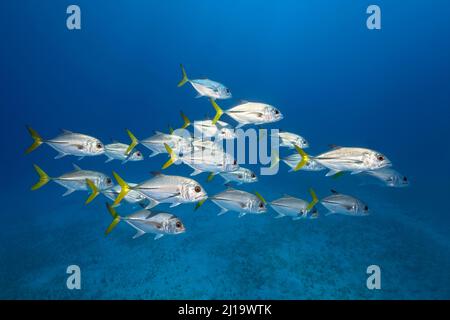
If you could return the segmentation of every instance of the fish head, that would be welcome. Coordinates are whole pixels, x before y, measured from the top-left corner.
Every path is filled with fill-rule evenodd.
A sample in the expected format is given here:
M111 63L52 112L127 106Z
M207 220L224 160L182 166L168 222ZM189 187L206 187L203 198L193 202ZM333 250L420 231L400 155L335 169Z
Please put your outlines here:
M91 138L93 139L88 139L86 142L86 150L87 150L89 154L94 156L96 155L100 155L105 153L105 147L103 143L99 140L95 138Z
M275 107L270 105L266 105L265 112L265 117L267 122L275 122L283 119L284 117L282 113Z
M168 220L167 227L167 232L171 234L178 234L183 233L187 230L186 229L184 225L180 219L174 216Z
M294 144L295 144L302 148L307 148L309 147L309 143L305 138L298 136L300 137L297 137Z
M227 99L232 98L232 94L229 88L226 87L222 85L218 88L218 94L219 92L220 99Z
M248 183L253 183L258 181L258 178L256 174L252 171L248 169L246 169L243 173L243 180Z
M207 199L207 194L204 188L197 182L193 180L192 180L187 183L182 185L181 188L181 194L182 198L189 202L196 202Z
M367 204L363 203L361 203L361 206L360 211L361 215L366 216L370 214L369 212L369 208Z
M267 212L267 207L264 201L263 201L257 197L253 198L255 199L250 200L249 208L251 212L258 214L261 214Z
M100 185L97 187L102 190L106 190L111 188L115 186L114 185L113 181L110 177L106 175L102 175L100 179Z
M405 187L409 186L409 181L407 177L399 174L397 175L394 174L389 176L386 179L386 184L391 187Z
M392 165L390 160L384 155L378 152L374 151L365 154L365 158L364 161L370 169L371 170L381 169L382 168L389 167Z
M138 150L135 151L131 154L130 159L132 161L140 161L144 160L144 158L142 152Z

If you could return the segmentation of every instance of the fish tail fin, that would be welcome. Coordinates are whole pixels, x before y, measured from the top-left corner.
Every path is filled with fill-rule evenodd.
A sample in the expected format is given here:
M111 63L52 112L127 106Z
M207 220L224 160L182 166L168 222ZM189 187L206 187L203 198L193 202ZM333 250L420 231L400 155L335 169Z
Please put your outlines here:
M214 179L215 175L214 173L210 173L207 178L207 182L210 182Z
M165 148L168 153L170 157L170 158L162 167L162 169L165 169L172 165L177 160L177 156L175 152L173 151L169 145L165 144L164 143Z
M177 86L180 87L184 85L184 84L190 80L188 78L186 72L182 64L180 64L181 69L182 73L182 78L180 82L179 82Z
M27 126L27 129L34 141L31 146L26 149L25 153L28 154L35 150L36 149L43 143L43 139L42 138L34 129L29 126Z
M280 158L278 150L274 149L273 148L271 155L271 165L270 167L271 169L278 165L280 161Z
M99 194L99 190L92 180L88 179L86 179L86 182L88 186L91 190L92 191L90 196L88 198L85 203L86 205L93 201Z
M109 226L108 227L105 232L105 235L108 235L116 226L116 225L120 222L121 218L114 208L113 206L112 206L108 203L106 203L106 206L113 219Z
M180 128L185 129L191 124L191 122L187 116L181 111L180 110L180 114L184 122L183 126Z
M125 153L125 155L129 155L131 152L136 146L139 142L137 138L134 135L129 129L126 129L128 135L131 141L131 142L128 147Z
M216 115L214 117L212 121L212 124L216 124L218 120L219 120L223 113L223 111L217 103L211 98L210 97L210 101L212 105L216 111Z
M314 208L314 207L318 202L319 201L317 196L315 192L311 187L309 190L309 191L311 195L312 199L312 200L308 205L306 209L308 211L309 211Z
M34 167L39 176L39 181L31 187L31 190L36 190L40 188L49 182L51 179L40 167L35 164L34 163Z
M117 206L128 193L129 193L130 189L129 185L115 172L113 172L113 175L116 180L121 188L121 190L119 194L115 200L113 204L113 206Z
M294 169L294 171L298 171L299 170L308 162L310 158L309 157L299 146L295 145L296 150L300 155L302 159L301 160Z

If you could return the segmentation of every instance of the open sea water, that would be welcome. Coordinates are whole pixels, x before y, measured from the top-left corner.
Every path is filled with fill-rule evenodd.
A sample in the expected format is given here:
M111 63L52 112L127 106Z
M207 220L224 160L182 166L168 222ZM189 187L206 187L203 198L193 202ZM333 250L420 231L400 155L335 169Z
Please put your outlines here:
M450 299L450 217L448 203L450 188L449 153L450 119L450 29L448 0L375 1L382 11L382 30L368 30L366 25L368 1L252 1L128 1L122 0L30 1L1 1L0 19L1 41L0 59L1 167L0 298L7 299ZM218 217L219 208L209 200L195 213L191 204L157 207L180 216L188 231L178 236L166 236L154 242L152 234L133 240L134 230L123 222L108 236L103 234L112 219L105 208L106 197L100 196L88 205L83 205L88 193L78 192L63 198L64 189L53 182L34 192L29 189L37 180L32 163L40 166L52 177L72 170L72 163L110 175L114 169L128 181L138 182L150 178L150 171L158 171L167 158L164 154L148 159L149 151L140 145L147 159L122 165L117 161L104 164L105 157L52 159L57 153L45 144L28 156L23 153L32 141L24 126L29 124L47 139L56 136L61 128L92 135L107 143L112 139L129 142L124 128L130 128L140 139L182 124L178 111L183 110L192 121L215 115L207 98L194 99L196 94L190 84L177 89L182 62L191 78L209 77L230 87L234 99L218 101L225 110L241 100L268 102L281 110L285 119L264 128L276 128L301 134L310 141L310 155L328 151L328 144L368 147L387 155L396 169L409 177L410 187L397 189L362 183L359 176L325 177L325 172L290 172L283 163L277 175L259 177L259 183L239 186L243 190L260 192L269 202L287 193L308 200L310 186L323 198L333 189L365 200L372 213L367 217L325 216L326 209L318 204L320 219L293 221L289 218L276 219L272 208L265 214L240 217L234 211ZM71 4L80 5L82 30L66 29L66 7ZM81 290L66 289L66 267L77 264L81 270ZM366 268L377 264L381 270L381 290L368 290ZM208 183L204 173L195 177L212 195L224 189L220 176ZM188 176L192 169L184 165L168 167L167 173ZM126 215L137 209L123 203L117 210ZM249 168L259 173L259 166L250 164ZM233 120L224 116L223 120L235 125Z

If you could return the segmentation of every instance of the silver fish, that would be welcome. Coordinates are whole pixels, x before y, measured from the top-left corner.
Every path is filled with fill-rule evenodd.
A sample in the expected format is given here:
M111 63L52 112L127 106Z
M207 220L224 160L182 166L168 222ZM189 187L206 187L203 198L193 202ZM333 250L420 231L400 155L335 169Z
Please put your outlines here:
M128 145L121 143L115 142L104 146L106 147L105 148L105 155L107 156L107 160L104 162L106 163L116 159L122 161L122 163L125 163L129 161L141 161L144 159L142 154L141 152L137 150L132 152L128 155L127 154Z
M182 76L183 76L182 80L178 83L178 87L182 87L185 83L189 82L198 93L197 98L205 96L214 99L228 99L232 97L231 91L221 83L208 79L200 79L192 80L188 79L186 72L183 66L181 64Z
M383 182L386 186L391 187L398 188L405 187L409 186L409 181L407 177L401 174L397 171L391 168L383 168L376 170L366 171L363 173L373 177L374 177Z
M354 216L364 216L369 215L369 209L367 205L360 200L348 195L341 194L333 190L330 190L333 194L325 198L320 201L323 206L330 211L325 215L336 214L340 214Z
M148 210L140 210L125 217L120 216L113 207L108 204L107 205L108 210L112 216L113 220L107 229L105 233L109 234L120 221L125 221L137 231L133 238L134 240L147 233L155 234L154 240L156 240L166 235L174 235L184 233L186 230L182 222L179 218L172 214L164 212L152 212Z
M225 180L225 184L229 183L230 182L237 182L238 185L241 185L243 183L253 183L258 181L256 174L252 171L248 169L241 167L234 171L228 172L219 173Z
M216 115L213 120L213 124L217 122L222 114L226 114L232 118L240 124L235 128L239 128L247 124L253 124L258 125L275 122L283 119L282 113L276 108L268 104L253 102L244 102L236 106L224 111L220 107L214 100L210 99L211 104L212 104L216 111Z
M302 148L308 148L309 144L307 140L301 136L293 133L281 131L274 136L277 136L280 140L280 146L283 147L287 147L291 149L294 149L296 145Z
M97 156L103 154L105 151L103 143L96 138L84 134L76 133L66 130L62 130L62 133L53 139L43 139L35 130L30 127L26 127L34 141L32 145L26 150L26 153L30 153L42 144L44 143L56 150L59 154L54 159L59 159L67 155L77 156L81 159L87 156Z
M382 154L376 151L364 148L350 147L335 147L330 151L324 153L313 157L308 155L299 147L295 146L296 150L300 154L302 159L294 170L299 170L310 158L330 170L326 175L327 176L335 175L340 172L350 171L352 175L366 171L378 169L391 166L390 160Z
M131 191L136 191L148 198L151 203L145 208L149 209L161 203L170 203L172 208L183 203L191 203L200 201L207 198L207 194L203 187L199 183L192 179L179 176L172 176L159 173L153 173L154 177L136 185L132 186L125 182L118 174L114 172L114 176L121 187L120 193L113 204L118 205L123 198Z
M211 120L204 120L202 121L195 121L193 124L194 129L199 132L199 134L207 138L213 137L219 140L225 139L227 140L236 138L236 133L235 135L234 129L231 125L227 123L222 121L217 121L214 125Z
M111 178L104 174L99 172L87 170L82 170L81 168L74 164L74 171L62 175L54 178L47 175L41 168L36 165L34 167L40 178L38 183L32 186L32 190L37 190L46 184L51 180L67 189L63 196L67 196L75 191L86 191L90 190L93 192L86 202L86 204L92 201L100 192L113 187L113 183Z
M261 214L266 212L267 210L265 202L256 195L240 190L229 188L222 192L211 197L210 198L213 202L221 208L221 210L218 215L221 215L229 211L239 212L239 218L247 214Z
M163 165L162 169L165 169L174 163L183 163L194 169L190 176L194 176L203 172L209 172L217 174L217 173L234 171L238 169L239 167L236 160L229 154L219 149L212 150L210 149L197 149L188 154L179 155L167 145L165 145L166 149L170 156L170 159Z
M309 217L309 218L313 219L318 217L317 209L314 206L318 200L312 190L311 192L314 199L310 202L304 201L304 200L287 195L283 196L283 197L273 201L270 203L271 207L279 214L274 218L279 218L287 216L292 217L293 220L296 220L304 218L308 218L308 212L312 214Z

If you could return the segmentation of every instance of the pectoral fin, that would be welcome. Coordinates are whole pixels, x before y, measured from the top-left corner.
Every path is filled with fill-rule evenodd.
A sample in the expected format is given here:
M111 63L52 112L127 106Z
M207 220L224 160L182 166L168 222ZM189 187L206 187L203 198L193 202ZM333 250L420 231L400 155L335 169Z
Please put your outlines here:
M140 229L136 229L137 231L135 235L134 234L133 239L136 239L140 237L146 233L144 231Z

